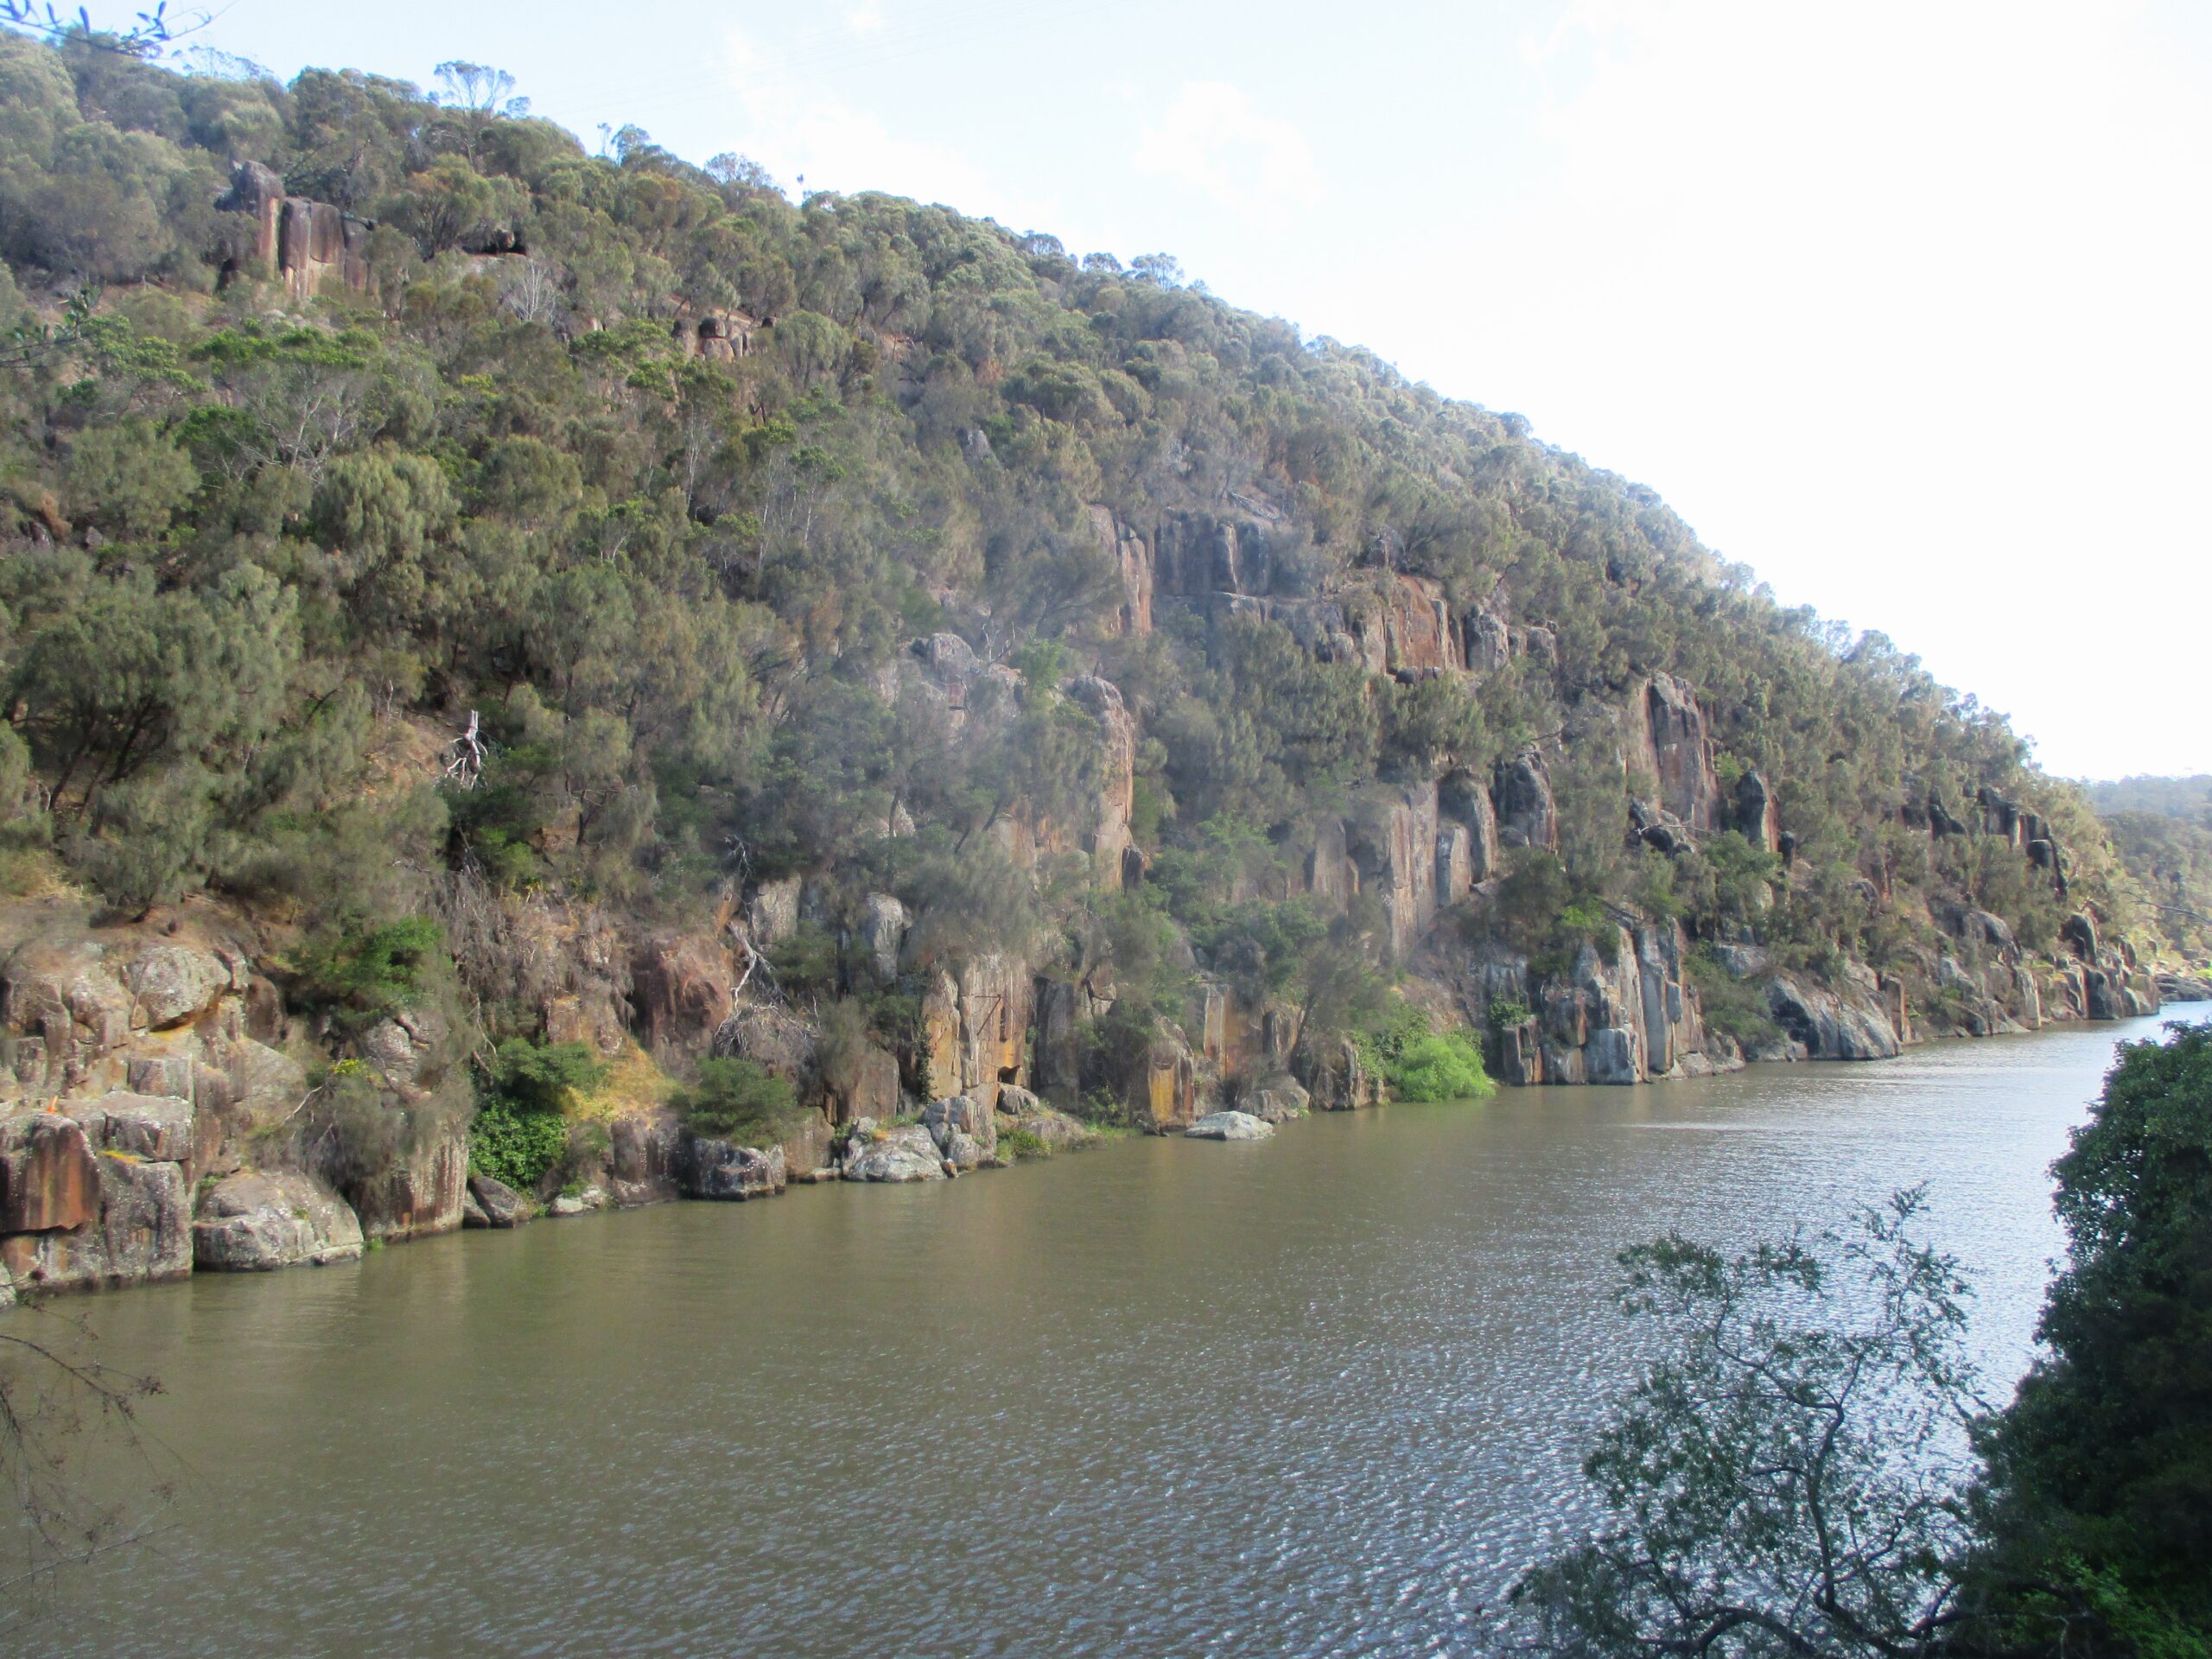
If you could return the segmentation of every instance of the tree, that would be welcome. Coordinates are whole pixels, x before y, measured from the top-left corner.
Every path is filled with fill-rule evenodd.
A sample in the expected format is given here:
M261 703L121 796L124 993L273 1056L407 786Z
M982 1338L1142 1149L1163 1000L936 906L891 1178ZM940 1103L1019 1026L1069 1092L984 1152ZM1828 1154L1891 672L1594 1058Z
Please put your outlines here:
M1622 1308L1654 1325L1656 1353L1599 1433L1584 1470L1607 1515L1593 1538L1524 1575L1511 1592L1518 1632L1545 1652L1587 1659L1680 1655L1889 1659L1944 1651L1961 1615L1951 1565L1970 1538L1962 1491L1975 1376L1964 1352L1967 1289L1955 1262L1914 1238L1924 1200L1916 1189L1864 1213L1855 1231L1786 1239L1731 1256L1676 1234L1623 1253Z
M518 119L529 113L530 99L512 96L516 81L511 73L457 59L437 64L435 72L444 91L432 98L453 117L450 129L461 142L471 162L474 162L486 130L498 118Z
M2037 1333L2049 1348L1984 1434L1990 1471L1979 1495L1986 1535L1968 1580L2003 1635L1986 1645L2091 1654L2200 1655L2212 1650L2212 1026L2175 1026L2166 1041L2128 1045L2070 1151L2056 1163L2058 1216L2069 1236L2069 1263L2051 1287Z
M678 1091L671 1102L687 1127L702 1135L752 1144L772 1144L787 1135L803 1114L791 1084L748 1058L709 1058L700 1062L696 1083Z
M72 512L101 524L110 534L136 540L152 540L161 536L198 488L200 480L188 455L143 419L131 419L116 426L91 429L80 434L72 448L68 471Z

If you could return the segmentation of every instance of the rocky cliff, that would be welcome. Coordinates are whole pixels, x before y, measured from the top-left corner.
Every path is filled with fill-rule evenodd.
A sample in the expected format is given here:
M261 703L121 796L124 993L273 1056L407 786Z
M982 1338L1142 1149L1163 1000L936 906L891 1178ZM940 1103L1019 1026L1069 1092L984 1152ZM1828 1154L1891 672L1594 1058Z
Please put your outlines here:
M310 70L289 90L58 54L0 31L0 321L23 345L0 389L0 1259L25 1288L342 1260L378 1242L682 1197L746 1202L817 1179L932 1180L1120 1129L1234 1128L1384 1100L1423 1044L1519 1084L1631 1084L1770 1058L1877 1059L1911 1042L2145 1013L2207 972L2143 899L2076 791L2039 772L2005 725L1890 644L1780 607L1645 488L1538 441L1522 418L1440 397L1364 353L1231 308L1169 272L887 195L787 195L745 162L694 168L629 130L604 154L544 121L454 113L396 81Z

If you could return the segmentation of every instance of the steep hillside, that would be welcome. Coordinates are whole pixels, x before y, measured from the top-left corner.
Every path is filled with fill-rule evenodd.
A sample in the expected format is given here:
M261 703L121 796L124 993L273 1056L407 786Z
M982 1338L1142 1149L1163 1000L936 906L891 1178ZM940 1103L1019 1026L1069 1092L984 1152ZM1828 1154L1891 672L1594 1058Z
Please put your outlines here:
M1 385L0 639L10 689L0 752L14 951L4 969L13 1098L154 1119L189 1103L177 1171L250 1233L289 1201L234 1185L250 1165L334 1185L374 1235L454 1224L467 1157L537 1193L766 1191L823 1161L848 1124L931 1109L868 1167L922 1175L1083 1134L1069 1116L1163 1129L1214 1103L1360 1105L1411 1064L1476 1046L1511 1081L1617 1082L1737 1065L1745 1052L1879 1056L1909 1039L2150 1008L2158 936L2079 791L2037 772L2003 721L1938 685L1882 636L1847 637L1713 557L1656 494L1537 442L1521 418L1443 399L1363 353L1223 305L1159 256L1120 263L900 199L816 194L798 207L735 157L690 167L627 129L596 157L552 125L502 115L461 74L441 102L376 77L308 72L291 85L177 75L116 53L0 39L0 306L17 331ZM96 1141L19 1116L8 1142L73 1222L0 1221L18 1277L117 1277L88 1245ZM153 961L182 984L152 1012L140 989Z

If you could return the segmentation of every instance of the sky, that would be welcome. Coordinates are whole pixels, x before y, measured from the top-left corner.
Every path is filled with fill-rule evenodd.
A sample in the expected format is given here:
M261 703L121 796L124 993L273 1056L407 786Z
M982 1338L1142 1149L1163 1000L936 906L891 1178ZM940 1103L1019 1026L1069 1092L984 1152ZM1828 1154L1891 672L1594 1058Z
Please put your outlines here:
M791 189L891 190L1059 237L1072 252L1167 253L1224 299L1372 350L1444 394L1526 415L1539 437L1658 490L1719 554L1752 567L1782 600L1888 635L1942 679L2011 715L2049 770L2076 777L2212 771L2212 531L2199 501L2212 473L2212 7L2199 0L1503 0L1129 1L825 0L817 4L475 5L397 0L353 9L232 0L195 39L289 76L306 66L361 67L431 86L436 63L458 57L509 69L534 106L596 146L625 123L694 161L735 150Z

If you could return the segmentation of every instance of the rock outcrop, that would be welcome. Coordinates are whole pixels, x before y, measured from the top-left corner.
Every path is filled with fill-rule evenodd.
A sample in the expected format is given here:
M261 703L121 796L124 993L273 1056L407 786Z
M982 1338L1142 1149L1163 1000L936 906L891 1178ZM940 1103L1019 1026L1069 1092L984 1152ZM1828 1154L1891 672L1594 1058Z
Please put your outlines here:
M1523 1085L1542 1083L1628 1084L1669 1077L1706 1075L1741 1064L1733 1046L1706 1031L1698 995L1686 976L1687 942L1677 923L1617 925L1605 940L1581 944L1564 976L1540 976L1519 956L1493 955L1478 958L1461 978L1462 997L1483 1012L1491 1031L1491 1069L1501 1080Z
M191 1139L190 1108L162 1101L151 1111L140 1109L141 1096L123 1095L91 1103L69 1103L79 1109L21 1112L0 1120L0 1261L19 1292L111 1287L132 1282L181 1277L190 1272L194 1257L190 1209L191 1184L183 1156L149 1156L149 1153L188 1154Z
M467 1200L473 1210L465 1205L465 1222L502 1230L523 1224L533 1218L536 1207L524 1196L499 1180L480 1174L472 1174L467 1180Z
M1098 1142L1098 1132L1072 1116L1044 1104L1026 1090L1008 1087L1001 1091L995 1124L997 1155L1003 1160L1008 1141L1015 1136L1026 1137L1047 1154L1084 1148Z
M1556 851L1558 843L1557 812L1548 773L1541 756L1532 751L1499 766L1492 791L1500 842L1506 848L1536 848Z
M1149 1133L1166 1133L1185 1127L1198 1116L1197 1062L1187 1046L1179 1040L1164 1037L1156 1040L1126 1080L1125 1099L1130 1120Z
M1720 791L1707 720L1689 685L1669 674L1656 674L1650 679L1641 700L1644 727L1637 760L1649 766L1662 803L1694 832L1712 832L1721 826Z
M214 1184L200 1199L192 1226L193 1266L210 1271L264 1271L300 1265L319 1266L359 1258L365 1239L357 1217L343 1199L312 1177L297 1171L239 1171Z
M928 1128L917 1124L880 1129L864 1121L855 1128L841 1166L842 1179L856 1182L904 1183L945 1179L947 1172L944 1160Z
M352 1204L366 1237L392 1242L451 1231L460 1228L467 1191L467 1149L465 1128L459 1122L432 1122L400 1128L404 1145L384 1166L368 1173L346 1168L327 1171L331 1182Z
M1376 798L1366 810L1346 823L1347 849L1363 889L1381 897L1389 918L1390 950L1395 959L1404 960L1437 914L1440 821L1438 785L1432 781L1376 791Z
M1027 1084L1027 1039L1033 983L1027 966L1017 958L998 952L964 958L953 967L939 969L928 982L922 1003L922 1059L928 1071L922 1092L933 1100L969 1094L989 1107L1001 1084Z
M932 1103L924 1111L922 1121L943 1160L959 1170L972 1170L995 1160L997 1145L996 1114L971 1096L963 1095Z
M682 1154L683 1132L674 1112L664 1110L620 1116L610 1126L610 1163L608 1185L613 1203L626 1208L671 1200L681 1195L677 1174Z
M737 1145L725 1140L687 1135L684 1140L677 1166L679 1187L684 1197L706 1200L738 1201L780 1195L785 1189L788 1179L786 1160L780 1145L765 1150Z
M1901 1045L1872 975L1861 968L1840 986L1825 988L1793 974L1777 973L1766 982L1770 1011L1805 1058L1851 1061L1894 1058L1901 1052Z
M365 293L371 281L366 249L373 224L346 213L331 204L286 194L283 178L264 165L248 160L235 166L229 191L214 204L219 213L239 215L242 226L227 226L222 264L225 276L249 274L266 279L281 278L295 302L305 303L330 286Z

